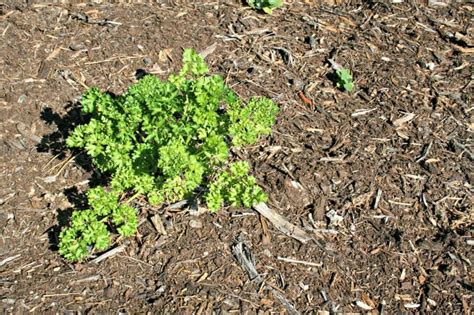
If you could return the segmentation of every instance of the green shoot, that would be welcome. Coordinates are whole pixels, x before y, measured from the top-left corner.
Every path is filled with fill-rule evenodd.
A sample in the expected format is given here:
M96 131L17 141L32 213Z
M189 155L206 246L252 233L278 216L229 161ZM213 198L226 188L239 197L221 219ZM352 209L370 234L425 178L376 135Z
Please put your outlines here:
M339 68L341 69L336 70L337 80L336 85L337 87L346 91L350 92L352 91L354 87L352 75L349 69L343 68Z
M249 0L247 1L249 5L249 6L257 10L262 10L266 13L268 14L272 14L273 10L274 9L279 7L283 5L283 0Z

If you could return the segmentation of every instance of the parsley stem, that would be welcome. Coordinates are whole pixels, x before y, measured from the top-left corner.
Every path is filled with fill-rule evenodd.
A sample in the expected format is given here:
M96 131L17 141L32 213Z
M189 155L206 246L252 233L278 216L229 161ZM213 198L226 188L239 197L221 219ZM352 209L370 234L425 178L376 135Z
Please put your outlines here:
M136 193L129 198L129 199L124 202L126 204L128 204L142 194L138 192Z

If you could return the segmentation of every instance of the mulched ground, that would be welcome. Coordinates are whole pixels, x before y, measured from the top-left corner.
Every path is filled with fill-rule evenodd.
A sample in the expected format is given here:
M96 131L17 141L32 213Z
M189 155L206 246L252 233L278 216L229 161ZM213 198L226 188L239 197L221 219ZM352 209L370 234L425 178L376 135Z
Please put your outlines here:
M255 12L237 1L195 2L185 5L162 1L153 5L63 5L31 4L9 1L0 3L0 223L0 286L1 310L8 313L79 312L157 313L282 313L364 312L471 313L473 296L473 143L474 47L473 4L458 2L442 6L417 2L354 1L333 5L315 5L310 1L293 1L269 16ZM182 49L207 50L211 72L220 74L243 97L266 95L282 107L273 135L236 154L251 161L255 175L269 196L269 205L323 244L323 249L315 243L303 245L277 231L270 223L250 209L225 209L215 214L191 215L187 209L152 209L141 203L141 223L138 236L117 245L125 250L99 263L69 264L56 251L58 233L74 206L82 201L81 193L98 178L89 164L64 149L64 138L78 120L80 94L93 85L120 94L144 71L164 77L180 68ZM232 253L233 246L241 241L252 254L264 284L252 282ZM356 88L351 94L336 89L333 80L333 62L353 70ZM149 218L159 214L168 235L159 234Z

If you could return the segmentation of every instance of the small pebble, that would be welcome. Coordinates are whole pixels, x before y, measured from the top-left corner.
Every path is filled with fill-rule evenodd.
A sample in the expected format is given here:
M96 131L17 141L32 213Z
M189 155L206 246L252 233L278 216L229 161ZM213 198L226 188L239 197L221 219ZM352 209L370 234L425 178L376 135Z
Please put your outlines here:
M143 59L143 61L146 67L147 66L151 66L153 62L151 59L152 58L146 57Z
M70 44L69 48L73 51L77 51L81 50L86 49L85 45L81 43L73 43L71 44Z
M437 66L432 62L427 62L429 63L425 63L427 64L425 65L427 69L432 70L430 71L435 70L433 69Z
M317 44L316 45L316 40L314 36L308 36L306 37L305 38L305 43L309 44L311 48L311 49L315 49Z
M27 96L24 94L20 96L19 97L17 102L20 104L21 104L26 100Z

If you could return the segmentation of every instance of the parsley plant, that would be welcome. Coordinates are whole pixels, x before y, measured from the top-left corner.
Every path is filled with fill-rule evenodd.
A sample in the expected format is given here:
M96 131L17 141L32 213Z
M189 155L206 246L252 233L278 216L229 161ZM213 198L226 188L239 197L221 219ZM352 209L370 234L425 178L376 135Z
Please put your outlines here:
M82 110L91 116L90 122L76 127L66 142L69 147L84 149L91 158L94 165L102 172L110 176L110 193L99 187L87 193L91 209L75 212L70 226L61 233L60 253L69 260L82 260L92 249L102 250L109 246L110 235L107 228L113 226L123 236L133 235L136 229L136 211L129 206L118 202L118 195L124 192L145 195L152 204L170 203L191 197L199 186L207 191L204 197L210 211L217 211L225 202L234 206L248 206L266 200L266 196L249 173L250 168L247 162L228 163L230 147L254 144L260 135L269 135L279 109L270 99L256 96L245 103L230 89L219 75L207 76L208 69L202 57L191 49L185 49L183 56L183 65L180 72L169 77L167 82L149 74L133 85L122 95L114 97L95 88L88 90L82 97Z

